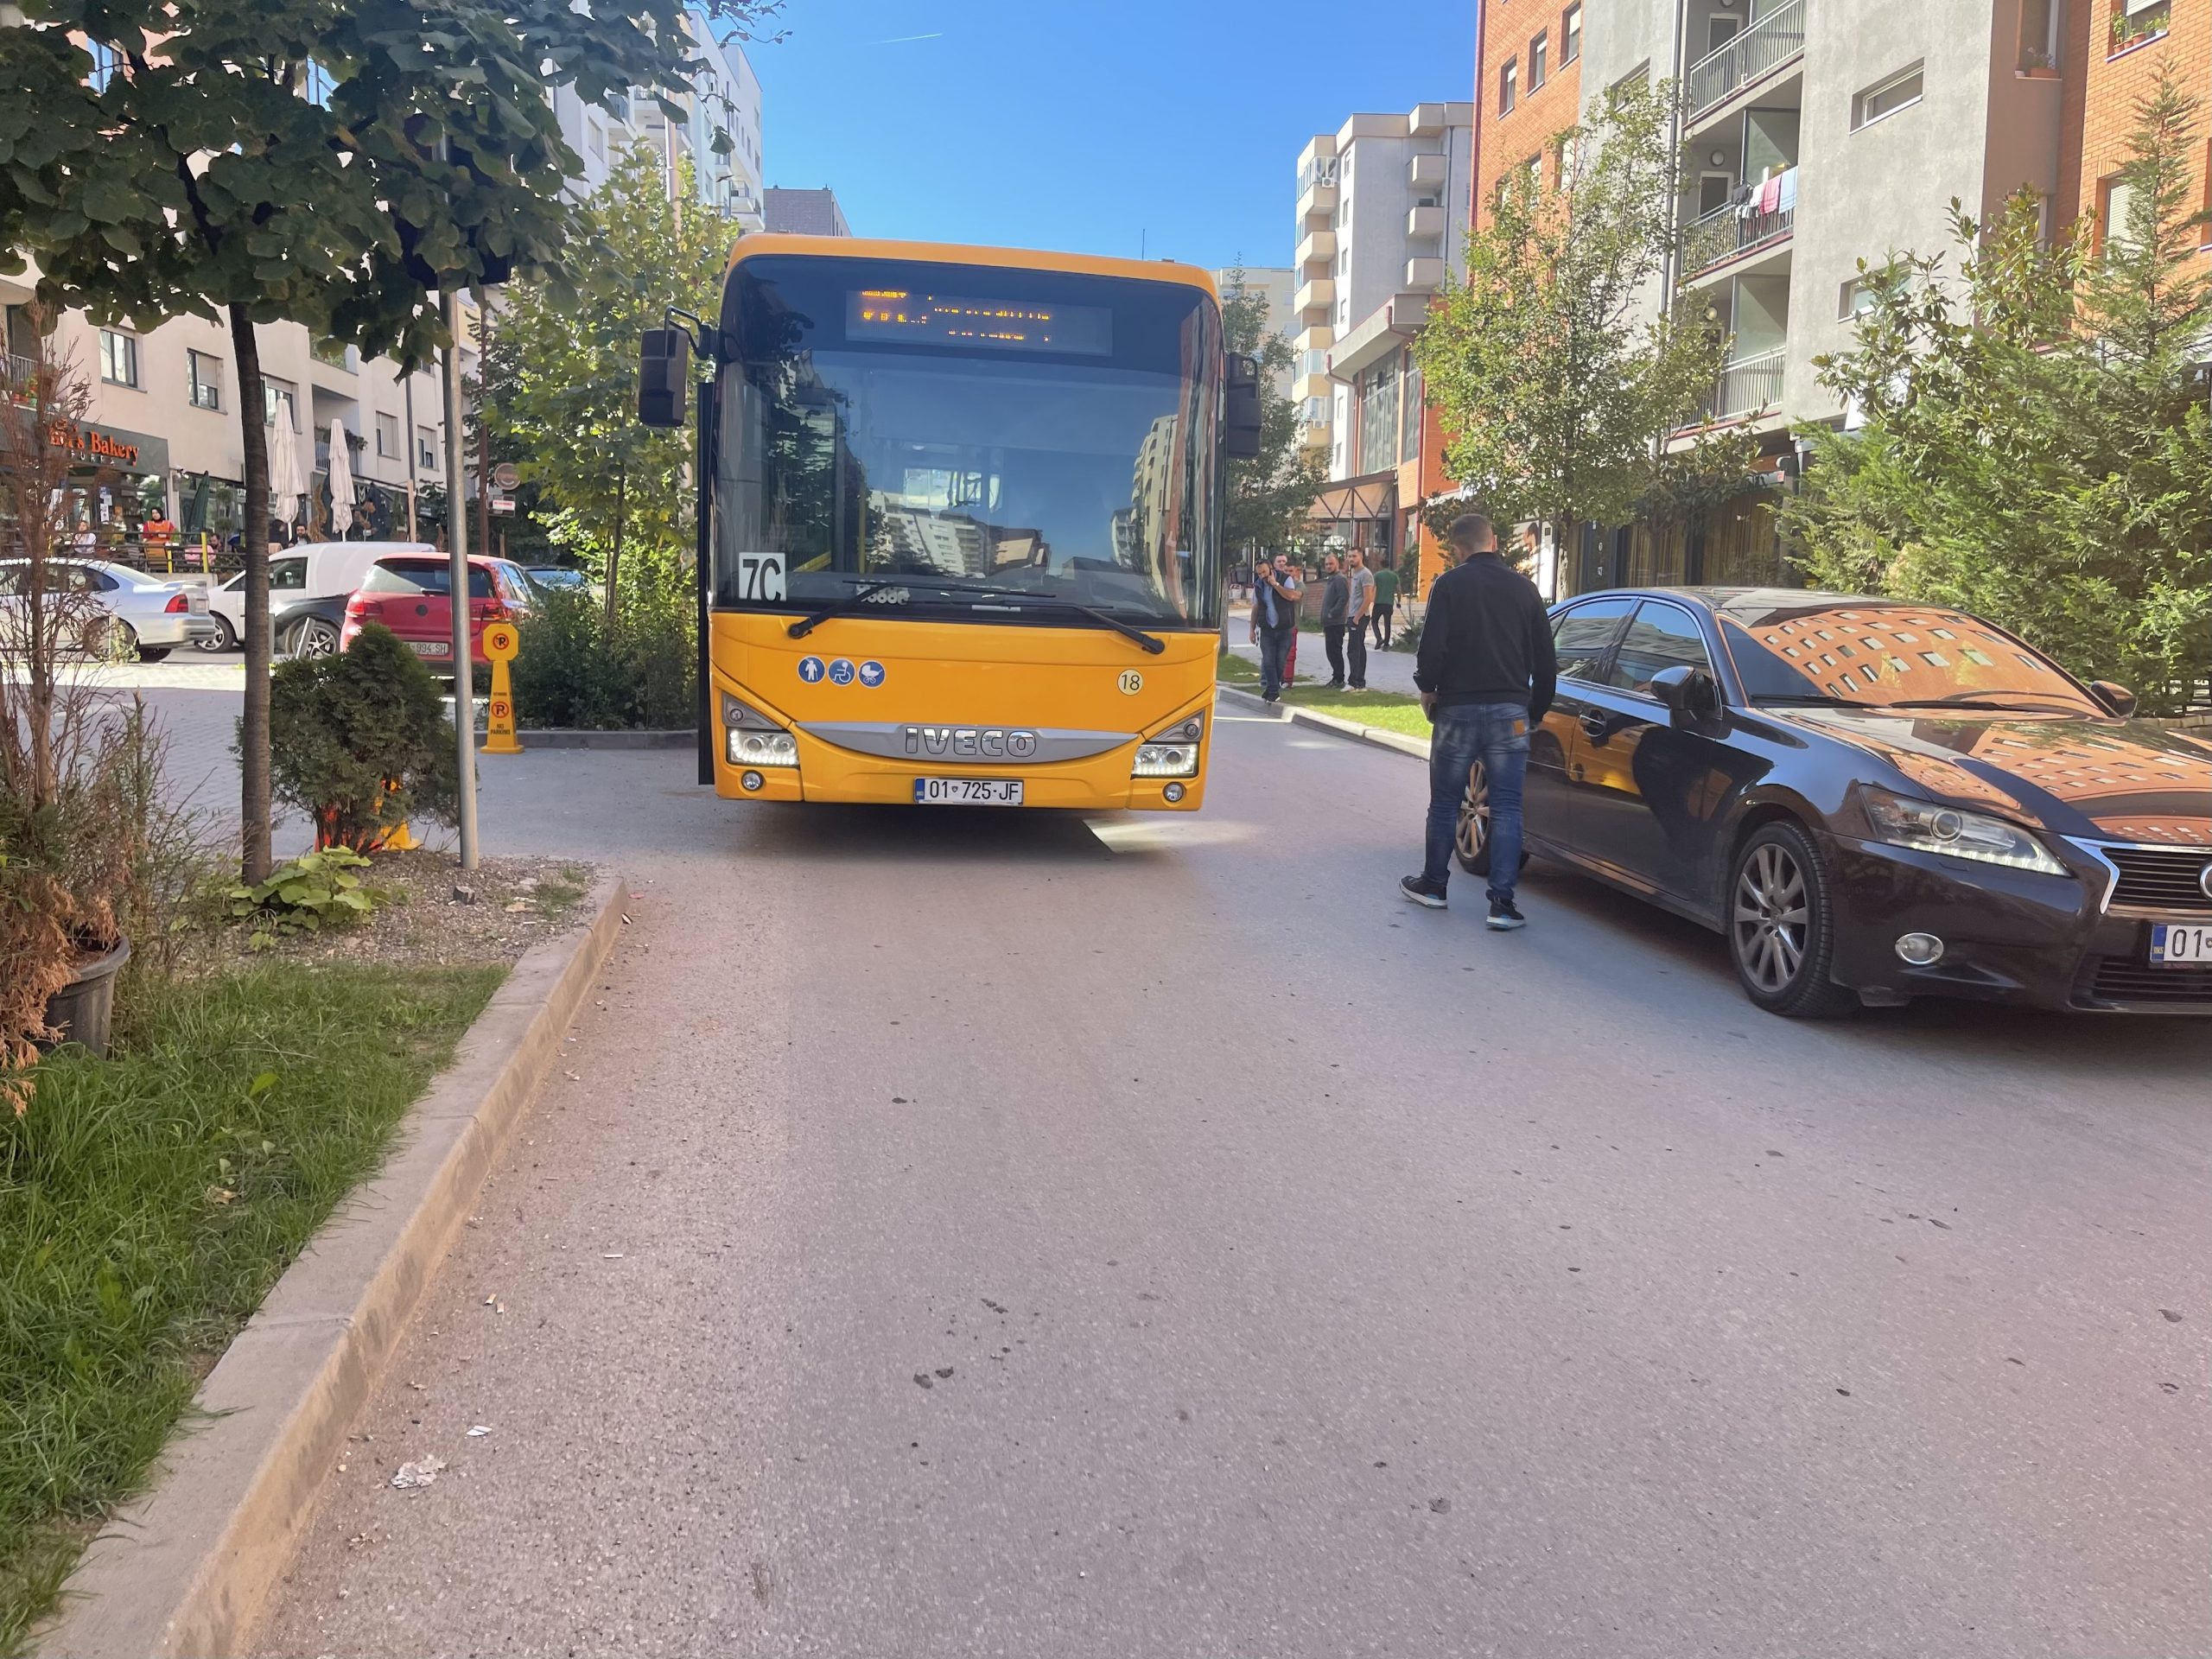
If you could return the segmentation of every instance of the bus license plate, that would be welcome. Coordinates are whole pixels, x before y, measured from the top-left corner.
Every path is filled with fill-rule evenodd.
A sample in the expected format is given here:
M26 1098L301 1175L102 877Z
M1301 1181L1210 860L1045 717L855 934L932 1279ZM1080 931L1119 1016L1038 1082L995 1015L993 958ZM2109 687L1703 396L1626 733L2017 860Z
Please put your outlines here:
M2154 965L2194 965L2212 962L2212 925L2178 923L2153 925L2150 950L2150 962Z
M913 798L916 804L953 804L1019 806L1023 803L1023 783L1014 779L974 779L937 778L917 778L913 785Z

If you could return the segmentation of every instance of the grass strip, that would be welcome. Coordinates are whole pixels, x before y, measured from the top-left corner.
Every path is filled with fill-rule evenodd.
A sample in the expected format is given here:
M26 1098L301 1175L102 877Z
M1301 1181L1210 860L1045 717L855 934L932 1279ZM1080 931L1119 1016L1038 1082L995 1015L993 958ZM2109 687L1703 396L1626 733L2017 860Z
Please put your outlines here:
M1431 735L1432 723L1421 709L1417 697L1392 691L1336 690L1323 685L1295 683L1283 691L1282 702L1326 711L1364 726L1393 731L1426 740ZM1233 653L1221 656L1217 662L1217 681L1245 689L1258 684L1259 674L1256 665Z
M0 1656L16 1656L105 1512L138 1489L206 1371L338 1203L378 1166L402 1116L442 1065L505 973L502 968L425 969L272 963L213 980L152 988L109 1061L64 1049L41 1064L35 1102L22 1120L0 1119Z

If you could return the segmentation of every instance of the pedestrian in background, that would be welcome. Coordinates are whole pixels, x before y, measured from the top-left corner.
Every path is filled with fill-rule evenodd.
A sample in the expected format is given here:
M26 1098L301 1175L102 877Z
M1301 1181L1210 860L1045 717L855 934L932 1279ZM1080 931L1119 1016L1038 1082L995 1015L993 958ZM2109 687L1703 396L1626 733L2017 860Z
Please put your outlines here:
M1391 643L1395 603L1399 584L1397 572L1385 561L1373 573L1375 593L1373 616L1373 629L1376 648L1388 649Z
M1549 619L1535 586L1500 557L1494 527L1485 515L1468 512L1453 521L1446 534L1446 556L1454 565L1432 584L1414 675L1423 709L1434 723L1424 870L1400 881L1403 896L1427 907L1443 908L1459 810L1477 760L1484 767L1489 807L1488 928L1506 931L1526 925L1514 901L1522 844L1522 791L1532 727L1541 721L1554 700L1557 668Z
M1261 651L1262 696L1271 704L1278 699L1292 671L1288 664L1296 637L1299 607L1303 589L1285 554L1277 553L1270 564L1257 568L1251 616L1252 634Z
M1325 639L1325 647L1331 672L1329 689L1340 690L1346 686L1344 649L1350 589L1336 554L1325 556L1321 620Z
M1366 634L1374 599L1374 577L1365 566L1364 553L1356 548L1348 553L1346 580L1349 590L1346 645L1348 683L1351 690L1366 690L1367 662Z

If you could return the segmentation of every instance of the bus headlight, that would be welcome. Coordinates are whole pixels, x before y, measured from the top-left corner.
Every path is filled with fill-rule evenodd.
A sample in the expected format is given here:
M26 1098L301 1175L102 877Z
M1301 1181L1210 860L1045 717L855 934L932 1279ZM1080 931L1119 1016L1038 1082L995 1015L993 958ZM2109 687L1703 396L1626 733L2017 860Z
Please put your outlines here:
M1199 748L1196 741L1162 742L1154 741L1139 745L1132 773L1135 778L1181 778L1195 776L1198 767Z
M721 697L721 709L726 732L727 755L729 764L751 767L773 766L791 767L799 764L795 735L747 706L739 699L724 692Z

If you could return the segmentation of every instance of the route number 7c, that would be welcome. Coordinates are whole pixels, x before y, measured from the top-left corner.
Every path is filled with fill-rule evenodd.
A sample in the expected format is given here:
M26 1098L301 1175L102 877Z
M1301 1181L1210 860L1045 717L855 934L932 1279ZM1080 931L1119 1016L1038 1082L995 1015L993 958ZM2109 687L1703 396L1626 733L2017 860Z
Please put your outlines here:
M780 553L747 553L738 555L738 599L741 601L782 602L785 597L785 558Z

